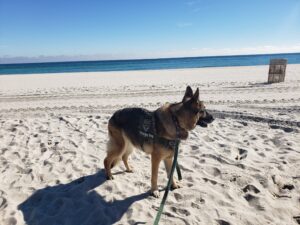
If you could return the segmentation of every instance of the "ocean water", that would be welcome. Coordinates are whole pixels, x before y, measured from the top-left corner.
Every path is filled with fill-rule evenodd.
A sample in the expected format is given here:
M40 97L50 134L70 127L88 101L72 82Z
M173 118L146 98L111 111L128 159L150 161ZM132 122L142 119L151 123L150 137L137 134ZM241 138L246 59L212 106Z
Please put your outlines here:
M234 66L268 65L270 60L276 58L284 58L288 60L288 64L295 64L300 63L300 53L292 53L288 54L277 54L255 55L225 56L201 57L174 58L154 59L124 60L89 61L67 62L33 63L11 64L0 64L0 75L9 74L25 74L48 73L82 72L109 71L119 71L142 70L174 69L183 68L219 67Z

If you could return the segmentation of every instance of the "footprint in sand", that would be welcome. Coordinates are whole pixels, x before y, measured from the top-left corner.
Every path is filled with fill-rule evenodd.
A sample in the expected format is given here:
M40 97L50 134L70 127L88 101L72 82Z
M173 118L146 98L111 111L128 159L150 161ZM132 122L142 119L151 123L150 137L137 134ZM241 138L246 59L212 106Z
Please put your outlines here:
M182 209L177 207L171 207L171 209L173 212L182 216L188 216L192 214L186 209Z
M199 204L192 202L191 205L192 208L200 209L201 208Z
M244 149L240 148L238 148L238 155L234 158L237 160L241 160L246 158L247 156L248 151Z
M252 135L250 136L250 140L252 140L253 141L258 139L256 136Z
M47 151L47 148L45 147L45 143L40 143L41 154L42 153L43 153Z
M219 170L217 167L208 167L204 170L206 170L206 172L215 177L222 175L221 174L220 168Z
M221 225L232 225L230 223L224 220L217 220L218 224Z
M180 201L182 201L184 199L183 195L182 195L179 193L174 193L174 196L177 202Z
M255 208L260 211L263 211L264 209L264 207L260 205L259 199L260 198L251 194L247 194L243 197L247 200L245 201L248 201L249 205Z
M89 138L88 141L89 143L94 144L95 142L93 139Z
M204 178L202 179L206 182L209 182L214 185L218 184L217 183L216 181L206 178Z
M4 197L0 197L0 210L2 210L7 207L7 201Z
M194 150L200 149L199 148L199 146L193 145L191 145L191 149Z
M299 225L300 223L300 216L296 216L292 218L295 220Z
M295 188L294 185L290 184L284 184L282 188L282 189L293 190Z
M244 193L249 192L253 192L257 194L258 193L260 193L260 190L253 185L249 184L251 185L247 185L242 189Z
M281 192L291 191L296 188L295 187L291 182L290 182L286 179L283 178L279 176L274 175L271 177L274 184L278 186L278 188L280 191Z
M16 129L17 124L16 126L14 125L9 129L8 130L12 132L16 132L17 128Z
M261 152L259 153L258 154L258 155L264 158L267 156L262 152Z
M268 188L269 186L269 182L267 176L260 174L256 174L252 176L265 188Z
M270 125L269 127L272 129L281 129L287 133L293 132L295 130L293 128L289 127L284 127L277 125Z
M204 141L209 142L213 142L216 141L208 136L204 136L203 139Z

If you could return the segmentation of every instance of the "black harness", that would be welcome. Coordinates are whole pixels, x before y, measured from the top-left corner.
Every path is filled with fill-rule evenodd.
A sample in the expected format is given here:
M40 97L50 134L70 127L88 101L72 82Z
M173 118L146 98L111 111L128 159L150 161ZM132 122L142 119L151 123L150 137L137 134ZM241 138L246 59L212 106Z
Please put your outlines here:
M172 119L176 129L176 137L178 137L174 140L167 139L158 135L156 129L156 122L155 124L156 118L156 112L151 112L146 110L142 113L144 114L139 119L139 126L138 130L140 142L142 150L144 150L144 145L145 143L150 144L158 144L168 149L174 150L176 146L180 143L179 134L179 124L177 119L175 115L172 114Z

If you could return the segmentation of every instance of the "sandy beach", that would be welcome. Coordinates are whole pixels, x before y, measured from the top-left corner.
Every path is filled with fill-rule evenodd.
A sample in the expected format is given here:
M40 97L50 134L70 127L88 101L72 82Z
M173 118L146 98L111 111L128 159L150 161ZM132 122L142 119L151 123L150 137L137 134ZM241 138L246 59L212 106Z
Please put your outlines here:
M286 82L267 85L268 66L223 67L212 68L111 72L17 75L0 75L0 225L89 225L112 224L152 224L161 200L149 196L151 168L150 157L139 151L133 152L130 162L134 169L134 173L124 173L125 166L121 163L113 169L115 180L106 181L103 171L103 161L106 155L107 123L113 112L120 108L136 106L154 110L167 102L176 102L181 100L187 85L200 89L200 98L216 119L208 128L197 128L191 132L189 138L181 143L178 161L182 170L182 188L170 192L160 224L247 225L296 225L300 223L300 64L287 65ZM162 162L159 173L159 186L162 191L167 182L166 173Z

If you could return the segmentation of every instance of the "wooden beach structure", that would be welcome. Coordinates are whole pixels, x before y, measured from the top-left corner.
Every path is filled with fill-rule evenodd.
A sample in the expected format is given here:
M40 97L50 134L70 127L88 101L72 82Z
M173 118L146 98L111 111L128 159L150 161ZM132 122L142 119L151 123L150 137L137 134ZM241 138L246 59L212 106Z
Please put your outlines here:
M271 59L270 62L269 68L268 83L273 83L284 82L285 78L286 68L287 64L287 60L285 59Z

